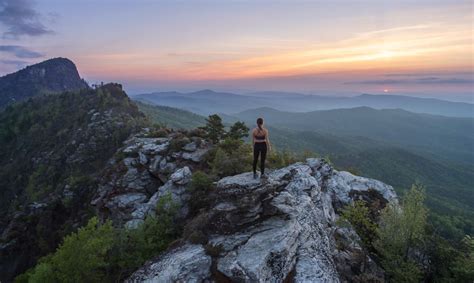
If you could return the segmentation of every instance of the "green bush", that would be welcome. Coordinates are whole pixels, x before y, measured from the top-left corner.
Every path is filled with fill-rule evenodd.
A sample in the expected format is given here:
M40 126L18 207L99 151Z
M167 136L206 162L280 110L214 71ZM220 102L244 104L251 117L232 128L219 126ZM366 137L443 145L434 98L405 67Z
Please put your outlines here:
M147 137L158 138L167 137L167 136L170 132L171 131L167 129L166 125L161 125L155 124L147 135Z
M377 229L378 239L374 245L382 260L382 266L391 280L395 282L419 282L423 274L420 266L420 262L411 256L415 253L423 252L423 243L427 235L425 228L426 228L427 209L424 204L425 195L423 186L416 184L406 194L403 198L400 207L390 204L382 211L380 223L378 230Z
M148 216L142 224L137 229L120 229L116 235L114 247L111 254L110 259L113 268L112 273L117 274L121 273L120 278L115 278L115 281L120 281L124 275L130 274L132 272L146 261L157 255L166 249L171 242L179 237L181 231L174 221L178 209L177 205L172 200L170 195L165 195L158 202L155 216Z
M298 157L294 154L289 151L285 150L281 151L274 149L273 150L268 152L267 157L267 167L272 168L279 168L287 166L298 161L299 161Z
M468 235L466 235L462 241L462 245L463 253L457 257L454 263L452 268L456 281L461 282L474 282L474 238Z
M110 221L100 225L96 217L91 218L86 226L65 237L63 242L54 253L40 259L35 267L17 277L15 282L118 282L122 280L146 261L157 255L168 247L169 243L178 238L181 231L174 221L178 207L171 201L171 194L161 198L158 202L155 216L150 216L145 219L144 223L136 229L114 229Z
M192 180L189 189L191 193L191 200L189 204L190 210L191 215L197 214L198 211L208 206L210 202L209 196L209 192L213 189L213 179L207 174L202 171L195 171L192 176Z
M341 214L341 218L349 222L355 230L361 239L364 246L371 250L374 239L375 240L377 225L370 220L369 210L364 201L355 201L355 202L347 206L343 209Z
M252 154L250 145L244 143L239 141L226 140L222 145L217 148L215 152L214 157L210 163L211 170L212 174L218 177L222 177L234 175L242 173L250 170L252 162Z
M106 270L109 265L107 261L107 254L112 249L114 241L114 230L110 221L100 226L98 220L95 216L88 223L85 227L79 229L77 232L65 237L63 242L59 247L54 254L42 258L34 269L19 277L18 282L28 278L28 282L100 282L106 277Z
M183 134L178 134L177 136L171 139L169 146L169 151L172 152L176 152L181 150L184 146L190 142L190 139L188 138Z
M190 189L193 191L201 191L205 192L209 190L212 186L212 181L211 177L202 171L195 171L192 176L191 185Z

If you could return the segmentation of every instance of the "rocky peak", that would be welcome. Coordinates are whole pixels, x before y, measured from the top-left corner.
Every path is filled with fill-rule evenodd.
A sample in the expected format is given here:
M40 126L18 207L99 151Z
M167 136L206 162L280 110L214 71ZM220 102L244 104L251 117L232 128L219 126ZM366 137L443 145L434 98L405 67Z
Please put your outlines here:
M212 195L210 208L191 219L188 226L204 235L204 239L197 241L184 237L180 244L174 246L157 258L147 263L130 277L127 282L293 282L333 282L356 281L361 274L376 281L383 281L383 272L361 247L359 237L351 227L342 228L335 224L338 217L338 207L362 197L383 200L382 205L388 202L397 202L396 195L392 187L375 180L356 176L349 173L336 171L322 159L311 159L269 172L267 179L254 179L250 172L224 178L218 181Z
M81 89L88 88L87 83L81 79L78 71L75 65L71 60L64 58L54 58L27 67L17 72L0 77L0 108L11 103L23 100L36 95L47 93L60 93L66 91L75 91Z

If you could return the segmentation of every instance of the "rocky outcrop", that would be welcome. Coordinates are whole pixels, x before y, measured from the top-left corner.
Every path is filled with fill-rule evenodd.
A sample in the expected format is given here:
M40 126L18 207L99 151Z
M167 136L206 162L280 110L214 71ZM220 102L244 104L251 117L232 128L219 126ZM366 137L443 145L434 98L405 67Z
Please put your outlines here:
M142 282L146 281L151 282L187 282L191 283L196 282L202 282L209 279L209 272L212 262L212 258L206 254L205 249L200 245L187 245L176 249L171 253L166 253L160 256L159 260L155 262L145 266L134 274L134 278L127 281L128 282ZM179 261L175 259L179 257Z
M124 225L129 228L135 228L149 215L153 215L158 202L163 196L170 195L172 199L180 208L179 217L183 219L188 215L188 203L190 195L186 187L191 180L192 171L202 166L202 160L206 153L212 148L211 144L200 137L191 135L189 137L180 132L173 132L163 137L151 137L149 130L143 131L125 142L125 146L117 153L115 158L110 161L92 204L96 207L100 217L104 219L110 219L118 226Z
M74 63L68 59L64 58L54 58L37 64L29 66L17 72L0 77L0 109L9 104L16 102L21 101L33 96L48 93L58 93L66 91L74 91L82 89L89 88L86 82L80 78L78 71Z
M195 229L201 229L207 239L198 244L183 240L181 245L171 249L157 259L149 262L130 277L128 282L314 282L327 282L364 281L361 275L375 282L383 281L383 272L361 248L359 238L353 228L336 226L338 216L336 206L348 203L360 197L357 192L369 192L386 201L397 202L393 188L375 180L355 176L347 172L338 172L322 159L309 159L304 163L298 163L270 172L267 179L253 179L252 173L246 173L221 179L212 194L213 203L210 209L195 217L191 222L199 221L199 225L194 224ZM165 266L180 266L171 272L166 270Z

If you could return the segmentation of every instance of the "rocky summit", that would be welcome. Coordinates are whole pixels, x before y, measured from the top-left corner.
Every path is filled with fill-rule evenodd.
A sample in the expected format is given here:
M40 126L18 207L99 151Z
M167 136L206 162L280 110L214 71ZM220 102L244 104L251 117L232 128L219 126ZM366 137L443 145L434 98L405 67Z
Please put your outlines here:
M27 99L27 98L41 94L56 93L60 93L66 91L76 91L82 89L89 88L87 83L81 79L78 71L74 63L68 59L64 58L53 58L34 65L29 66L17 72L0 77L0 109L9 104Z
M341 282L384 281L384 272L361 247L359 237L353 228L337 225L341 206L360 199L377 201L382 207L389 202L398 203L397 197L392 187L376 180L355 176L347 172L336 171L322 159L311 158L271 172L264 178L255 180L250 172L224 178L218 181L212 194L210 207L189 220L188 229L201 232L204 237L198 240L183 236L182 240L135 272L126 282ZM139 211L157 198L164 191L170 191L177 197L181 195L179 191L189 178L190 166L177 165L164 183L153 193L146 193L146 187L130 188L131 181L127 183L128 188L112 194L106 184L100 200L108 199L102 206L109 208L114 215L126 219L125 225L131 225ZM142 160L148 172L153 172L157 167L156 154L151 161L148 154ZM129 149L142 148L137 152L143 154L146 144L139 145L136 139ZM139 157L122 163L135 164L141 161ZM190 199L182 197L180 204L184 207ZM155 146L161 150L166 141L162 140ZM129 166L126 172L134 171L133 166ZM123 180L128 173L115 181ZM161 168L170 163L166 161ZM158 169L158 176L163 172ZM136 177L142 176L137 172Z

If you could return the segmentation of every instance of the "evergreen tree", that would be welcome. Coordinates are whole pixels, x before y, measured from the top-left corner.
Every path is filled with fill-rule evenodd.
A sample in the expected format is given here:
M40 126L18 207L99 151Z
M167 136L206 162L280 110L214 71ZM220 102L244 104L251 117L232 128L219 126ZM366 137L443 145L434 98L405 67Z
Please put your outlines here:
M248 136L249 129L245 124L244 122L239 121L235 123L230 127L230 130L227 136L232 139L240 140Z
M455 260L453 268L454 276L458 282L474 282L474 238L468 235L466 235L462 241L463 253Z
M357 233L360 237L365 247L372 249L372 244L376 235L376 224L371 221L369 209L364 201L359 200L347 206L343 209L341 214L341 218L348 221L353 226Z
M418 184L414 184L404 197L400 207L391 203L383 210L378 231L379 238L374 245L382 259L382 265L392 281L397 282L419 282L422 276L422 272L418 263L414 257L415 254L421 250L421 245L426 235L425 227L426 227L427 210L423 202L425 198L424 188Z
M223 126L222 120L220 116L216 114L214 114L209 116L206 120L206 124L203 128L202 126L201 129L205 130L207 134L207 138L213 142L215 144L217 144L225 135L224 124Z

